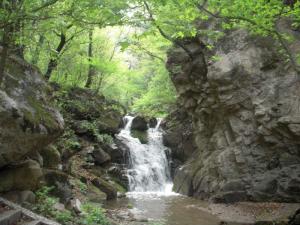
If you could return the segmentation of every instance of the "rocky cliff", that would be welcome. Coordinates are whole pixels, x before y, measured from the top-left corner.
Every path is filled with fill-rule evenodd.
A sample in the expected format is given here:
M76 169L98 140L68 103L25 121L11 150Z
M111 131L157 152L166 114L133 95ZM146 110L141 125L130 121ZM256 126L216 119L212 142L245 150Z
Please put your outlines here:
M270 38L256 37L242 30L229 31L218 41L194 39L181 41L194 55L192 60L181 48L175 47L169 51L167 66L171 73L171 77L179 95L178 101L181 107L185 109L191 122L196 147L194 153L185 160L184 165L176 170L175 179L175 191L197 197L217 201L228 202L248 200L255 201L275 201L300 202L300 84L295 73L278 50L278 44ZM291 32L296 39L300 40L298 31ZM215 47L212 51L204 47L208 43ZM299 42L295 41L293 48L299 48ZM167 134L172 133L175 129L168 129Z

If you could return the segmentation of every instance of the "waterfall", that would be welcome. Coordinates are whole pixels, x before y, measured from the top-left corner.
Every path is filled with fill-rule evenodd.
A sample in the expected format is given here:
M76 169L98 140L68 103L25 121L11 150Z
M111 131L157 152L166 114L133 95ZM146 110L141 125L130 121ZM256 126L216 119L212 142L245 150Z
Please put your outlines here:
M165 150L168 149L163 145L162 138L162 133L159 127L161 123L162 119L158 119L157 127L153 128L149 128L147 132L148 138L148 144L142 144L138 139L131 136L131 127L134 117L126 116L125 118L126 124L125 128L118 134L118 138L122 140L128 147L130 151L130 168L128 169L129 187L130 192L171 192L172 186L170 176L170 169Z

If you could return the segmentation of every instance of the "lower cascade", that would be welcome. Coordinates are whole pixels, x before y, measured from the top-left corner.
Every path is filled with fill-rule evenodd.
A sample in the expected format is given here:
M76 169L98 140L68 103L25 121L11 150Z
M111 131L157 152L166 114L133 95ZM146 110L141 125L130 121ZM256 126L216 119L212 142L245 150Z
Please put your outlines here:
M162 138L162 133L160 129L161 119L158 119L158 122L155 128L148 128L147 132L148 142L147 144L142 144L138 138L134 138L131 134L131 127L134 117L130 116L125 117L126 124L125 128L121 130L118 136L128 147L130 152L129 161L129 168L128 172L129 184L129 192L155 192L170 193L172 190L172 184L170 176L170 171L169 164L167 159L166 152L167 148L163 145Z

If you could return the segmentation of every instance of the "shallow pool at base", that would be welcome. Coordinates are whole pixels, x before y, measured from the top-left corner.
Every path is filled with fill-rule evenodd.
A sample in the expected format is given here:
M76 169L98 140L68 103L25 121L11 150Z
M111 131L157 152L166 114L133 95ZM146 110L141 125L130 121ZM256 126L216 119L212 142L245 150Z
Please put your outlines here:
M128 193L126 198L111 202L106 205L107 208L122 208L130 206L131 209L129 209L136 219L146 219L156 221L161 221L165 225L216 225L220 224L220 220L215 216L205 211L208 205L208 203L176 194L154 193L147 193Z

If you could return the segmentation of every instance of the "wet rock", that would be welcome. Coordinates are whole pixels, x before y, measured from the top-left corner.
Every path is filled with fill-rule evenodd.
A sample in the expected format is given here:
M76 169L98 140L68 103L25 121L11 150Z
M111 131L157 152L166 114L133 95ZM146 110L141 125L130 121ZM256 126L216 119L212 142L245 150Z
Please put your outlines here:
M138 138L141 143L143 144L147 144L148 142L148 135L146 131L132 130L131 132L131 136L135 138Z
M28 190L36 190L40 185L43 175L42 170L39 164L35 161L31 160L27 160L14 166L10 168L0 172L0 192L5 192L17 190L19 191Z
M94 159L96 165L103 165L103 164L108 162L111 161L111 158L109 154L105 152L102 148L98 146L94 151L93 149L92 155Z
M98 188L92 184L91 184L87 186L89 187L88 188L87 195L86 195L89 201L97 203L104 203L106 201L107 197L107 195Z
M300 91L296 73L293 69L286 66L278 52L275 42L269 37L260 37L254 36L242 30L228 31L224 37L217 41L194 38L182 42L194 55L193 60L180 48L175 47L169 51L167 66L171 74L171 78L179 95L178 102L178 109L185 111L185 121L175 116L175 121L169 120L166 125L164 139L165 144L172 149L173 157L184 162L182 169L176 169L174 183L174 189L179 192L206 199L214 199L218 201L238 201L242 200L300 202L299 187L300 178L299 135L299 99ZM184 141L183 133L186 129L176 129L190 123L192 130L192 134L195 145L194 151L190 154L185 152L186 148L178 147L183 145ZM214 44L215 48L210 52L204 51L200 46L206 43ZM209 60L212 55L219 55L221 60L215 61ZM299 46L299 38L295 37L295 44Z
M143 117L141 116L137 116L133 119L131 129L134 130L142 131L146 131L148 128L147 120Z
M123 165L115 164L112 166L107 170L109 174L113 176L118 182L120 184L126 189L127 189L129 184L129 180L127 174L127 168Z
M158 122L156 118L154 117L152 118L150 118L149 121L149 127L151 128L155 128L157 126Z
M49 101L50 97L48 91L49 87L38 70L23 60L13 55L9 55L6 66L4 79L0 89L0 168L6 165L17 162L30 153L35 152L48 145L59 137L63 131L64 123L63 119L59 112L53 107Z
M129 165L129 157L130 151L128 147L125 142L125 140L118 136L117 137L114 142L115 142L115 146L113 146L110 150L106 148L106 151L110 154L112 158L112 162L125 165Z
M117 191L114 186L113 186L106 181L103 181L105 180L98 178L96 178L92 180L92 183L103 192L106 193L107 197L107 201L108 200L116 199L117 197Z

